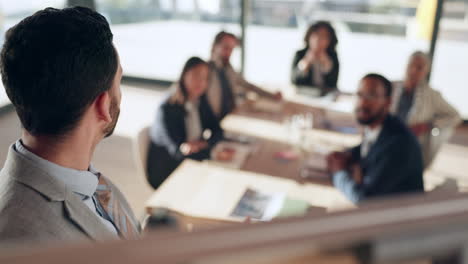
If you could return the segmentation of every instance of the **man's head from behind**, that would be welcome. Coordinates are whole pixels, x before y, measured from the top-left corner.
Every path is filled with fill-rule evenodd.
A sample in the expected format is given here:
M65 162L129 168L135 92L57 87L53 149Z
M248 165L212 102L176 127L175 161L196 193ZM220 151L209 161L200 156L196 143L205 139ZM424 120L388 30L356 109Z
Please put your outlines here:
M387 115L388 115L391 102L392 86L391 82L381 75L372 73L363 77L360 82L357 94L358 98L356 108L356 114L358 122L364 125L373 127L382 123Z
M25 19L6 32L6 40L1 53L1 68L2 80L7 93L15 108L25 130L33 136L63 137L80 127L86 119L86 128L91 128L104 136L110 135L118 119L120 100L120 86L121 70L118 55L112 43L113 36L108 23L103 16L87 8L77 7L59 10L51 8L44 9Z

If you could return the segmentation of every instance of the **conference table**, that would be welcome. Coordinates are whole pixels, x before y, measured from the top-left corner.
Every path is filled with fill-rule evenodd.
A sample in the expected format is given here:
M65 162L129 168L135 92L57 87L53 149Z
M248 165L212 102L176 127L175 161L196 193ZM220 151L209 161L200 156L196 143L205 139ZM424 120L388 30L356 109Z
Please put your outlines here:
M183 230L189 231L225 225L242 223L245 219L233 218L231 212L247 189L252 189L267 193L283 193L289 198L304 201L310 205L307 214L321 213L355 207L342 194L331 185L331 181L326 169L325 155L331 151L348 148L360 142L360 131L351 113L334 109L334 102L319 102L319 106L310 102L287 100L280 102L261 100L245 102L232 113L223 119L222 126L229 140L223 143L249 149L242 162L234 166L226 166L221 162L214 160L200 162L186 159L153 194L146 204L147 212L153 215L157 210L165 209L177 218ZM300 129L301 137L291 138L292 129L288 121L295 116L309 117L303 119L314 123L306 129Z
M330 110L322 106L318 107L310 104L285 101L280 103L269 101L268 104L279 105L275 110L268 107L257 108L258 101L246 103L225 118L222 122L223 129L235 139L237 134L250 140L254 148L253 152L245 162L240 169L246 171L294 180L302 182L306 181L323 184L330 185L330 180L317 177L305 180L301 175L301 169L306 161L310 160L319 170L325 170L325 155L332 151L339 151L358 144L361 139L360 130L351 113ZM311 114L314 118L313 126L305 131L294 132L286 122L290 117L300 115L306 116ZM275 159L275 155L289 150L297 153L297 158L287 160ZM290 134L296 134L301 132L305 135L297 135L292 138ZM325 101L329 104L334 103ZM265 103L260 101L261 105Z

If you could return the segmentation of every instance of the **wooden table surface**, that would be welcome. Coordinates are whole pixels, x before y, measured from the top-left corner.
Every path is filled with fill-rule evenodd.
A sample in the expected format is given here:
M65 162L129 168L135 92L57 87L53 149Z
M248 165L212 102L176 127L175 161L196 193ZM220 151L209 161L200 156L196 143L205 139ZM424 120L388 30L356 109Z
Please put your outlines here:
M333 113L324 109L291 102L283 102L281 108L281 112L273 112L259 111L251 104L246 104L224 119L222 125L228 134L247 136L253 142L254 150L241 168L243 170L278 177L290 179L300 182L310 182L327 185L331 184L328 178L320 177L304 178L301 172L305 161L312 159L318 161L313 163L320 170L325 171L325 155L334 150L341 150L359 144L361 135L357 133L349 134L340 133L332 129L339 127L353 127L360 131L352 115L347 113ZM314 128L306 132L307 142L301 142L294 144L289 140L289 136L283 120L293 115L313 113L314 119ZM291 151L297 153L297 158L290 160L274 158L277 153Z
M273 102L273 105L276 105L277 109L259 109L255 106L258 102L260 104L265 102L267 100L263 99L257 102L253 101L247 101L236 109L231 115L245 116L263 120L267 120L281 123L285 121L285 119L293 115L304 114L312 114L314 117L314 128L323 130L336 131L342 126L352 127L359 130L359 126L355 120L352 112L347 111L345 112L333 110L334 107L327 108L324 102L321 107L298 102L285 101L279 102ZM331 101L330 105L334 103Z
M325 174L326 170L325 165L325 156L320 153L316 153L306 152L291 146L290 144L255 138L255 143L254 151L249 156L241 168L241 170L293 180L300 183L310 182L330 186L331 182ZM306 159L317 159L319 164L317 169L321 172L316 174L317 177L306 177L306 174L301 173ZM296 153L297 158L291 160L281 159L274 156L279 153L286 151Z

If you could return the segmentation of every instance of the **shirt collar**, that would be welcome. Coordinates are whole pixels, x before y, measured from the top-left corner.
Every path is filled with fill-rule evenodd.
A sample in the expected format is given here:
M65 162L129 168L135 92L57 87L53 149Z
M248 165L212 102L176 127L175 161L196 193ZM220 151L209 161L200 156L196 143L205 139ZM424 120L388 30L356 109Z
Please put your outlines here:
M369 128L370 127L365 127L364 132L364 136L367 141L371 142L375 142L380 134L380 133L382 129L382 125L379 125L379 126L373 129Z
M194 101L191 101L187 100L185 104L185 109L188 111L192 111L197 109L199 105L199 101L198 99Z
M230 63L229 63L225 65L220 59L216 59L212 58L211 60L213 64L214 64L217 69L222 70L226 69L226 68L230 67Z
M90 165L88 171L82 171L63 167L51 162L44 159L36 155L25 148L21 140L18 140L15 144L15 151L22 156L27 159L33 162L40 168L56 179L64 183L71 191L87 198L93 196L97 188L98 184L98 178L100 173L97 171Z

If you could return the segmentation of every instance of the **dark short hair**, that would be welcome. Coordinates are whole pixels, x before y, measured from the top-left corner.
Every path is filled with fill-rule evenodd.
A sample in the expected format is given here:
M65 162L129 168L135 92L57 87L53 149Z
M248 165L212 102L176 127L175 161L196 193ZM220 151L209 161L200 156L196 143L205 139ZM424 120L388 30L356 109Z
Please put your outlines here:
M8 96L15 107L24 129L34 135L49 135L58 136L66 133L75 128L85 111L98 95L110 89L112 85L118 66L118 56L113 44L113 36L108 23L104 17L91 9L79 7L61 9L47 8L26 18L7 31L5 43L1 52L0 67L3 83Z
M221 42L225 37L229 37L233 38L237 41L239 41L239 38L235 35L233 33L225 32L227 31L222 31L216 34L212 44L211 52L213 52L215 46Z
M370 78L375 79L381 82L385 90L385 95L386 97L390 97L392 96L393 86L391 82L388 79L381 75L376 73L368 73L370 74L366 74L362 79L362 80Z
M327 49L327 53L330 55L336 54L336 47L338 43L338 39L335 30L329 22L325 21L317 21L317 22L309 26L309 27L304 37L305 46L309 49L309 42L310 36L314 33L316 33L319 29L323 28L323 29L327 30L330 36L330 43Z

